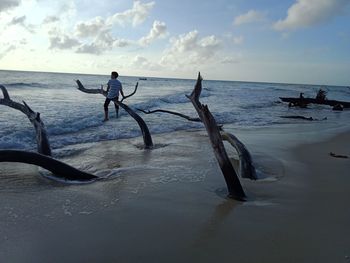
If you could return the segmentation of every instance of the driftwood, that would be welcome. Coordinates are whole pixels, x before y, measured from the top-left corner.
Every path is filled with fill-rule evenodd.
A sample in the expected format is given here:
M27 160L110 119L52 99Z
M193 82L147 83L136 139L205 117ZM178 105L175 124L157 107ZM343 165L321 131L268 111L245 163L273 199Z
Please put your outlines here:
M46 155L51 156L51 150L44 123L43 122L40 117L40 113L36 112L34 112L23 100L23 104L14 101L10 99L10 97L5 87L1 85L0 86L3 94L3 98L1 99L0 100L0 105L4 105L18 110L25 114L34 126L36 133L37 148L39 153L42 154Z
M350 108L350 102L334 100L330 100L326 99L322 100L314 98L304 98L300 99L300 97L280 97L280 99L284 102L289 102L289 103L297 105L298 106L302 101L302 105L313 104L318 104L325 105L334 106L338 104L342 105L345 108Z
M290 116L279 116L282 118L297 119L307 120L310 121L314 121L327 120L327 117L325 117L321 119L319 119L311 117L307 117L299 115L292 115Z
M141 130L143 137L144 145L146 149L149 149L153 147L153 144L151 135L149 131L148 127L144 121L138 114L125 104L120 101L116 100L113 100L114 103L124 109L129 115L135 119L139 126ZM107 96L107 92L102 89L104 88L98 89L88 89L84 87L82 83L78 80L76 80L77 86L78 84L78 89L83 92L93 94L101 94L106 97ZM124 97L123 99L127 98L135 94L137 89L138 83L137 83L135 87L135 88L134 92L129 95L125 96Z
M45 155L32 152L23 151L17 150L0 150L0 162L18 162L36 165L46 169L52 172L55 176L66 179L71 180L86 181L90 181L98 178L97 176L79 170L69 165L57 160Z
M238 153L239 157L239 173L242 178L248 178L254 180L258 179L257 177L255 168L253 164L252 158L249 152L245 146L237 137L230 133L224 132L222 130L221 135L223 140L227 141L235 148Z
M330 152L329 155L336 158L348 158L350 157L346 155L342 155L336 154L332 152Z
M236 173L229 158L225 149L219 129L215 119L209 110L207 106L200 103L199 99L202 89L202 78L199 72L197 81L191 95L186 95L191 101L198 114L199 118L201 119L205 126L214 151L215 155L225 179L228 188L229 194L232 197L239 200L244 200L246 196Z
M218 129L219 129L223 140L227 141L235 148L238 153L239 157L240 167L239 173L242 178L248 178L254 180L258 179L256 173L251 156L249 152L243 143L234 135L229 133L222 130L222 125L218 125ZM188 116L181 113L172 111L159 109L145 111L147 110L137 109L146 114L150 114L158 112L172 114L186 119L192 121L198 122L202 122L200 118L193 118Z
M167 113L175 115L186 119L190 121L199 122L201 122L201 120L200 118L196 118L190 117L181 113L175 112L173 111L158 109L150 111L152 110L145 111L147 110L137 109L138 110L146 114L150 114L158 112L165 113Z

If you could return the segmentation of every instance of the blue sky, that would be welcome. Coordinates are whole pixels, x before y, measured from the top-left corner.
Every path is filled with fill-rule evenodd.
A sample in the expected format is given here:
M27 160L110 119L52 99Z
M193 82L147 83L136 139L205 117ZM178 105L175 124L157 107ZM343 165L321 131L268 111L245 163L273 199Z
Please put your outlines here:
M172 1L168 0L156 1L107 0L103 1L73 0L5 0L0 3L0 69L105 74L115 69L122 75L194 78L199 70L206 79L323 84L350 85L350 0L262 0Z

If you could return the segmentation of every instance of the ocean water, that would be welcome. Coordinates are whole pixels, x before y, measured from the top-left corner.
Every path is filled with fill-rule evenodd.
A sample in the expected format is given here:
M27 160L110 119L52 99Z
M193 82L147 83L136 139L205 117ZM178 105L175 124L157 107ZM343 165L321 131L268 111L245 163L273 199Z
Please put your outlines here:
M78 79L88 88L98 88L102 85L106 85L110 75L93 75L8 71L0 71L0 83L6 87L12 99L19 102L24 101L35 111L40 112L48 133L51 146L54 151L58 151L65 146L83 143L135 137L140 136L141 132L136 122L127 113L120 109L120 117L115 119L114 105L110 104L110 122L102 123L104 96L97 94L87 94L78 90L74 80ZM314 97L319 88L325 89L329 99L350 101L350 87L245 82L206 80L204 74L203 89L201 97L201 102L208 105L218 123L238 129L254 129L258 127L281 126L295 126L304 125L317 130L321 124L322 129L329 127L342 127L349 124L350 111L334 112L329 106L317 105L312 106L308 109L288 108L287 104L280 102L279 97L287 97L298 96L301 91L305 97ZM134 90L135 84L139 82L138 92L124 102L134 110L141 109L147 110L162 109L177 111L193 117L197 117L194 108L185 95L191 93L196 80L156 78L150 77L145 80L141 80L137 77L120 76L125 94L129 94ZM0 105L0 149L16 149L35 150L36 146L34 129L32 125L24 114L6 106ZM188 121L179 117L163 113L156 113L147 115L139 112L147 124L152 134L165 133L175 131L201 128L202 124ZM301 115L320 119L327 118L327 120L310 122L302 120L280 118L288 115Z

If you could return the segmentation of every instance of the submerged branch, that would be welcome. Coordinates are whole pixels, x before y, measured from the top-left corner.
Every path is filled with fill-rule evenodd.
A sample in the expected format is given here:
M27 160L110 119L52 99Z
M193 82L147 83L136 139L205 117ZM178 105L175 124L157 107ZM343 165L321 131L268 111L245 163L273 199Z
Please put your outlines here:
M0 150L0 162L18 162L36 165L46 169L53 173L55 176L69 180L90 181L98 178L97 176L79 170L69 165L57 160L45 155L32 152L23 151L17 150Z
M150 114L158 112L167 113L175 115L186 119L190 121L199 122L201 122L201 120L200 118L196 118L190 117L181 113L176 112L172 111L159 109L153 110L148 110L148 111L140 109L136 109L146 114Z

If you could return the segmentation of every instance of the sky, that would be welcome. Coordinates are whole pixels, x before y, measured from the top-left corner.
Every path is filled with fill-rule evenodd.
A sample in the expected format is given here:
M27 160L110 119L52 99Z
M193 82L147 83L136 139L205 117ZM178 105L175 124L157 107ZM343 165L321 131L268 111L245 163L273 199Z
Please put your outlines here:
M161 0L139 0L0 0L0 69L34 71L98 74L108 74L116 69L120 75L135 76L181 78L195 78L199 70L205 79L269 82L317 84L350 86L350 0L218 0L214 1L200 0Z

